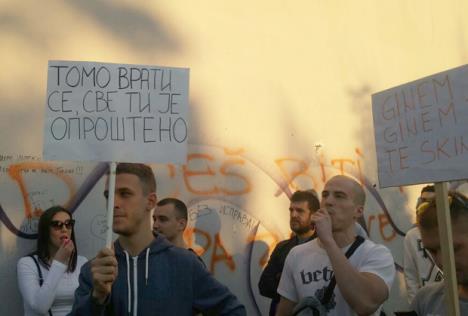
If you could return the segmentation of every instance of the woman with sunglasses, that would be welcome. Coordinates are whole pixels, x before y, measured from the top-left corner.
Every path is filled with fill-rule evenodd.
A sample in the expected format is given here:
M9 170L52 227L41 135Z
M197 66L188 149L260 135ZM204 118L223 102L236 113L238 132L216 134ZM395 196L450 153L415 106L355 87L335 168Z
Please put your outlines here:
M17 266L19 288L23 299L25 316L51 315L58 316L68 314L72 308L75 290L78 286L78 279L81 267L87 260L86 257L78 256L73 226L75 222L70 212L61 206L53 206L45 211L39 219L37 249L31 254L20 259Z

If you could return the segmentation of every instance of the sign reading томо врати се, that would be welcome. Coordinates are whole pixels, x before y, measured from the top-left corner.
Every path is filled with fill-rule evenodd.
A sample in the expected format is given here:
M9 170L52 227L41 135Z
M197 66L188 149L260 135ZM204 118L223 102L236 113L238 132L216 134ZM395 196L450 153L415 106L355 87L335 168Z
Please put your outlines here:
M186 158L188 131L188 103L189 69L136 65L87 62L61 61L50 61L48 67L48 79L45 116L43 157L47 160L80 160L142 162L184 162Z

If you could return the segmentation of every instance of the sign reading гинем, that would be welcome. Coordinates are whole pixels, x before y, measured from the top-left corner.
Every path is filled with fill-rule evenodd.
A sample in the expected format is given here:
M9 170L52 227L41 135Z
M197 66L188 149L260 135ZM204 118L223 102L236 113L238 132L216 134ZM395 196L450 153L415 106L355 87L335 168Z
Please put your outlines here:
M380 187L386 187L464 179L468 177L468 67L467 65L439 73L402 85L372 95L372 106L378 167L379 183Z

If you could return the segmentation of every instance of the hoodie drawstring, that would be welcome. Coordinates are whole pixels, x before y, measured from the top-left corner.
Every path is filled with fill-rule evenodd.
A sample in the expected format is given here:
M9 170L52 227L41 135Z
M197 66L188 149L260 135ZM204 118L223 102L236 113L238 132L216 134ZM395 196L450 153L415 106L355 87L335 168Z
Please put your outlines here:
M147 248L146 251L145 268L145 286L147 286L148 280L148 268L149 258L150 248Z
M131 291L130 274L130 268L129 255L127 251L124 251L126 259L127 267L127 277L128 295L128 314L132 313L131 312Z
M126 260L127 268L127 276L128 298L128 314L131 314L131 308L132 304L131 297L131 292L130 269L131 271L130 264L130 257L127 251L124 250ZM136 315L137 309L136 311L137 305L137 268L138 256L136 257L132 257L134 265L134 293L135 296L134 301L134 314ZM147 247L145 257L145 286L148 282L149 272L149 260L150 248Z

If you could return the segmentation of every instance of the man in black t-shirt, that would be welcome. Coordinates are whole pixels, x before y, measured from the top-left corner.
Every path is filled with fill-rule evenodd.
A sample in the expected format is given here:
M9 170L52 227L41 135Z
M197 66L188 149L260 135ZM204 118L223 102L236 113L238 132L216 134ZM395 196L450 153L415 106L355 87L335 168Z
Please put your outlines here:
M315 237L315 233L311 223L311 217L313 213L319 209L320 205L317 194L314 190L307 190L305 191L297 191L291 196L290 201L289 213L290 217L290 227L294 235L290 239L284 240L277 244L270 257L269 261L262 274L258 285L261 295L272 299L269 314L270 316L275 315L276 307L279 301L280 297L277 290L286 257L292 248L299 244L309 241Z

